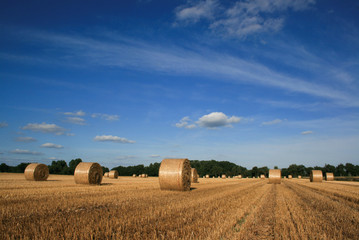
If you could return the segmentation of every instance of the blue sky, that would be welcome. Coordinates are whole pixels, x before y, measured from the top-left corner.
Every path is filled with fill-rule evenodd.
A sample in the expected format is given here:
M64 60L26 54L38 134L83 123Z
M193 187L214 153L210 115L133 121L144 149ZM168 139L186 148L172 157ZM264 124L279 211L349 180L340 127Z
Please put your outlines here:
M359 5L358 1L271 0L235 1L195 0L161 1L153 0L125 1L2 1L0 9L0 161L14 166L22 162L41 162L49 164L54 160L69 160L80 157L85 161L94 161L111 168L120 165L148 164L169 157L183 157L202 160L226 160L250 168L254 166L285 167L293 163L309 166L345 163L359 163Z

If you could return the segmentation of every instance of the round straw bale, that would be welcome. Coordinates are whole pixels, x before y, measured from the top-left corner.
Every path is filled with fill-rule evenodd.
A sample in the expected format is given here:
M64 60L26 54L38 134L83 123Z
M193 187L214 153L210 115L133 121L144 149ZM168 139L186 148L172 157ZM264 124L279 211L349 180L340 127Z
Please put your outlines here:
M75 183L78 184L101 184L102 179L103 175L102 167L98 163L86 162L82 162L77 165L77 166L74 173Z
M281 182L281 170L279 169L270 169L269 172L269 183L278 184L282 183Z
M224 174L222 174L222 179L226 179L226 175Z
M288 179L292 179L292 175L288 175Z
M109 178L113 179L117 179L119 175L117 170L111 170L109 173Z
M298 175L298 179L301 179L303 177L300 175Z
M242 175L238 175L238 178L241 179L242 177Z
M136 176L136 174L134 174L131 176L135 178Z
M191 168L191 183L198 183L198 177L197 170L195 168Z
M322 171L320 170L312 170L310 176L310 182L322 182L323 176Z
M206 174L206 178L210 178L209 174Z
M220 178L220 176L217 177Z
M104 173L104 177L109 177L109 172L105 172L107 173Z
M332 173L327 172L326 175L326 181L334 181L334 174Z
M30 163L26 168L24 172L25 178L25 179L35 181L46 181L49 175L49 171L47 165L43 164L35 163Z
M265 179L265 175L263 174L261 174L260 177L261 179Z
M160 166L159 171L159 181L161 190L169 190L186 191L190 191L191 181L191 168L190 163L188 159L163 159Z

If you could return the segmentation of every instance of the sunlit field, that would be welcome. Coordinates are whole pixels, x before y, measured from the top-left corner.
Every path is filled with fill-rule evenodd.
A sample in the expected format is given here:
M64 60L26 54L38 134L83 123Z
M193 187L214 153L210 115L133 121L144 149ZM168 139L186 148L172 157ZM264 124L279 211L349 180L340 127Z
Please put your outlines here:
M160 191L157 177L142 178L124 177L117 179L104 178L100 186L74 184L74 176L49 175L48 181L40 182L26 181L23 174L0 173L0 208L1 212L0 239L359 239L359 183L334 182L310 183L308 179L283 179L281 185L268 184L268 179L199 179L199 183L193 184L190 192Z

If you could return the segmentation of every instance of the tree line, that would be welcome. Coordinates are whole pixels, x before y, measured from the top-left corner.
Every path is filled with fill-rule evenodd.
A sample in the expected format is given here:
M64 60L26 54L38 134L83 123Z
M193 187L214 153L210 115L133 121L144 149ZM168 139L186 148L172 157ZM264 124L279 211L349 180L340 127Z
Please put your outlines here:
M212 177L217 177L225 174L228 176L233 176L242 175L242 177L259 177L262 173L268 177L269 168L267 166L261 167L254 166L251 170L228 161L221 161L211 160L207 161L199 160L191 160L191 167L196 169L200 177L204 176L208 174ZM323 167L316 166L314 167L306 167L302 165L291 164L288 168L281 168L282 176L292 175L294 177L300 175L305 177L310 175L311 170L322 170L324 175L327 172L332 172L336 176L359 176L359 165L355 165L350 163L340 164L336 166L327 164ZM120 176L129 176L143 174L148 174L148 176L158 176L160 164L156 162L149 165L150 166L138 165L125 167L121 166L115 167L110 170L117 170ZM52 161L51 165L48 166L50 174L54 174L73 175L76 167L83 159L78 158L71 160L68 165L65 160ZM29 163L21 163L16 166L9 166L4 163L0 164L0 172L4 172L23 173L26 167ZM103 172L108 172L109 168L103 166Z

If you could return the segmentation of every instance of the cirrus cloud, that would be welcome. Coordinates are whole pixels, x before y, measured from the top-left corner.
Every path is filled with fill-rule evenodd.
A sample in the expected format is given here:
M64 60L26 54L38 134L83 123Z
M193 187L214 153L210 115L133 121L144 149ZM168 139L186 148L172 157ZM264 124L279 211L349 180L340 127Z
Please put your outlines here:
M96 136L94 139L94 141L108 142L125 143L135 143L135 141L126 139L126 138L116 136L108 135L104 135L100 136Z
M313 131L304 131L300 133L303 135L308 135L313 133Z
M64 115L79 116L85 116L86 114L84 111L80 110L79 111L75 112L77 111L73 112L65 112Z

